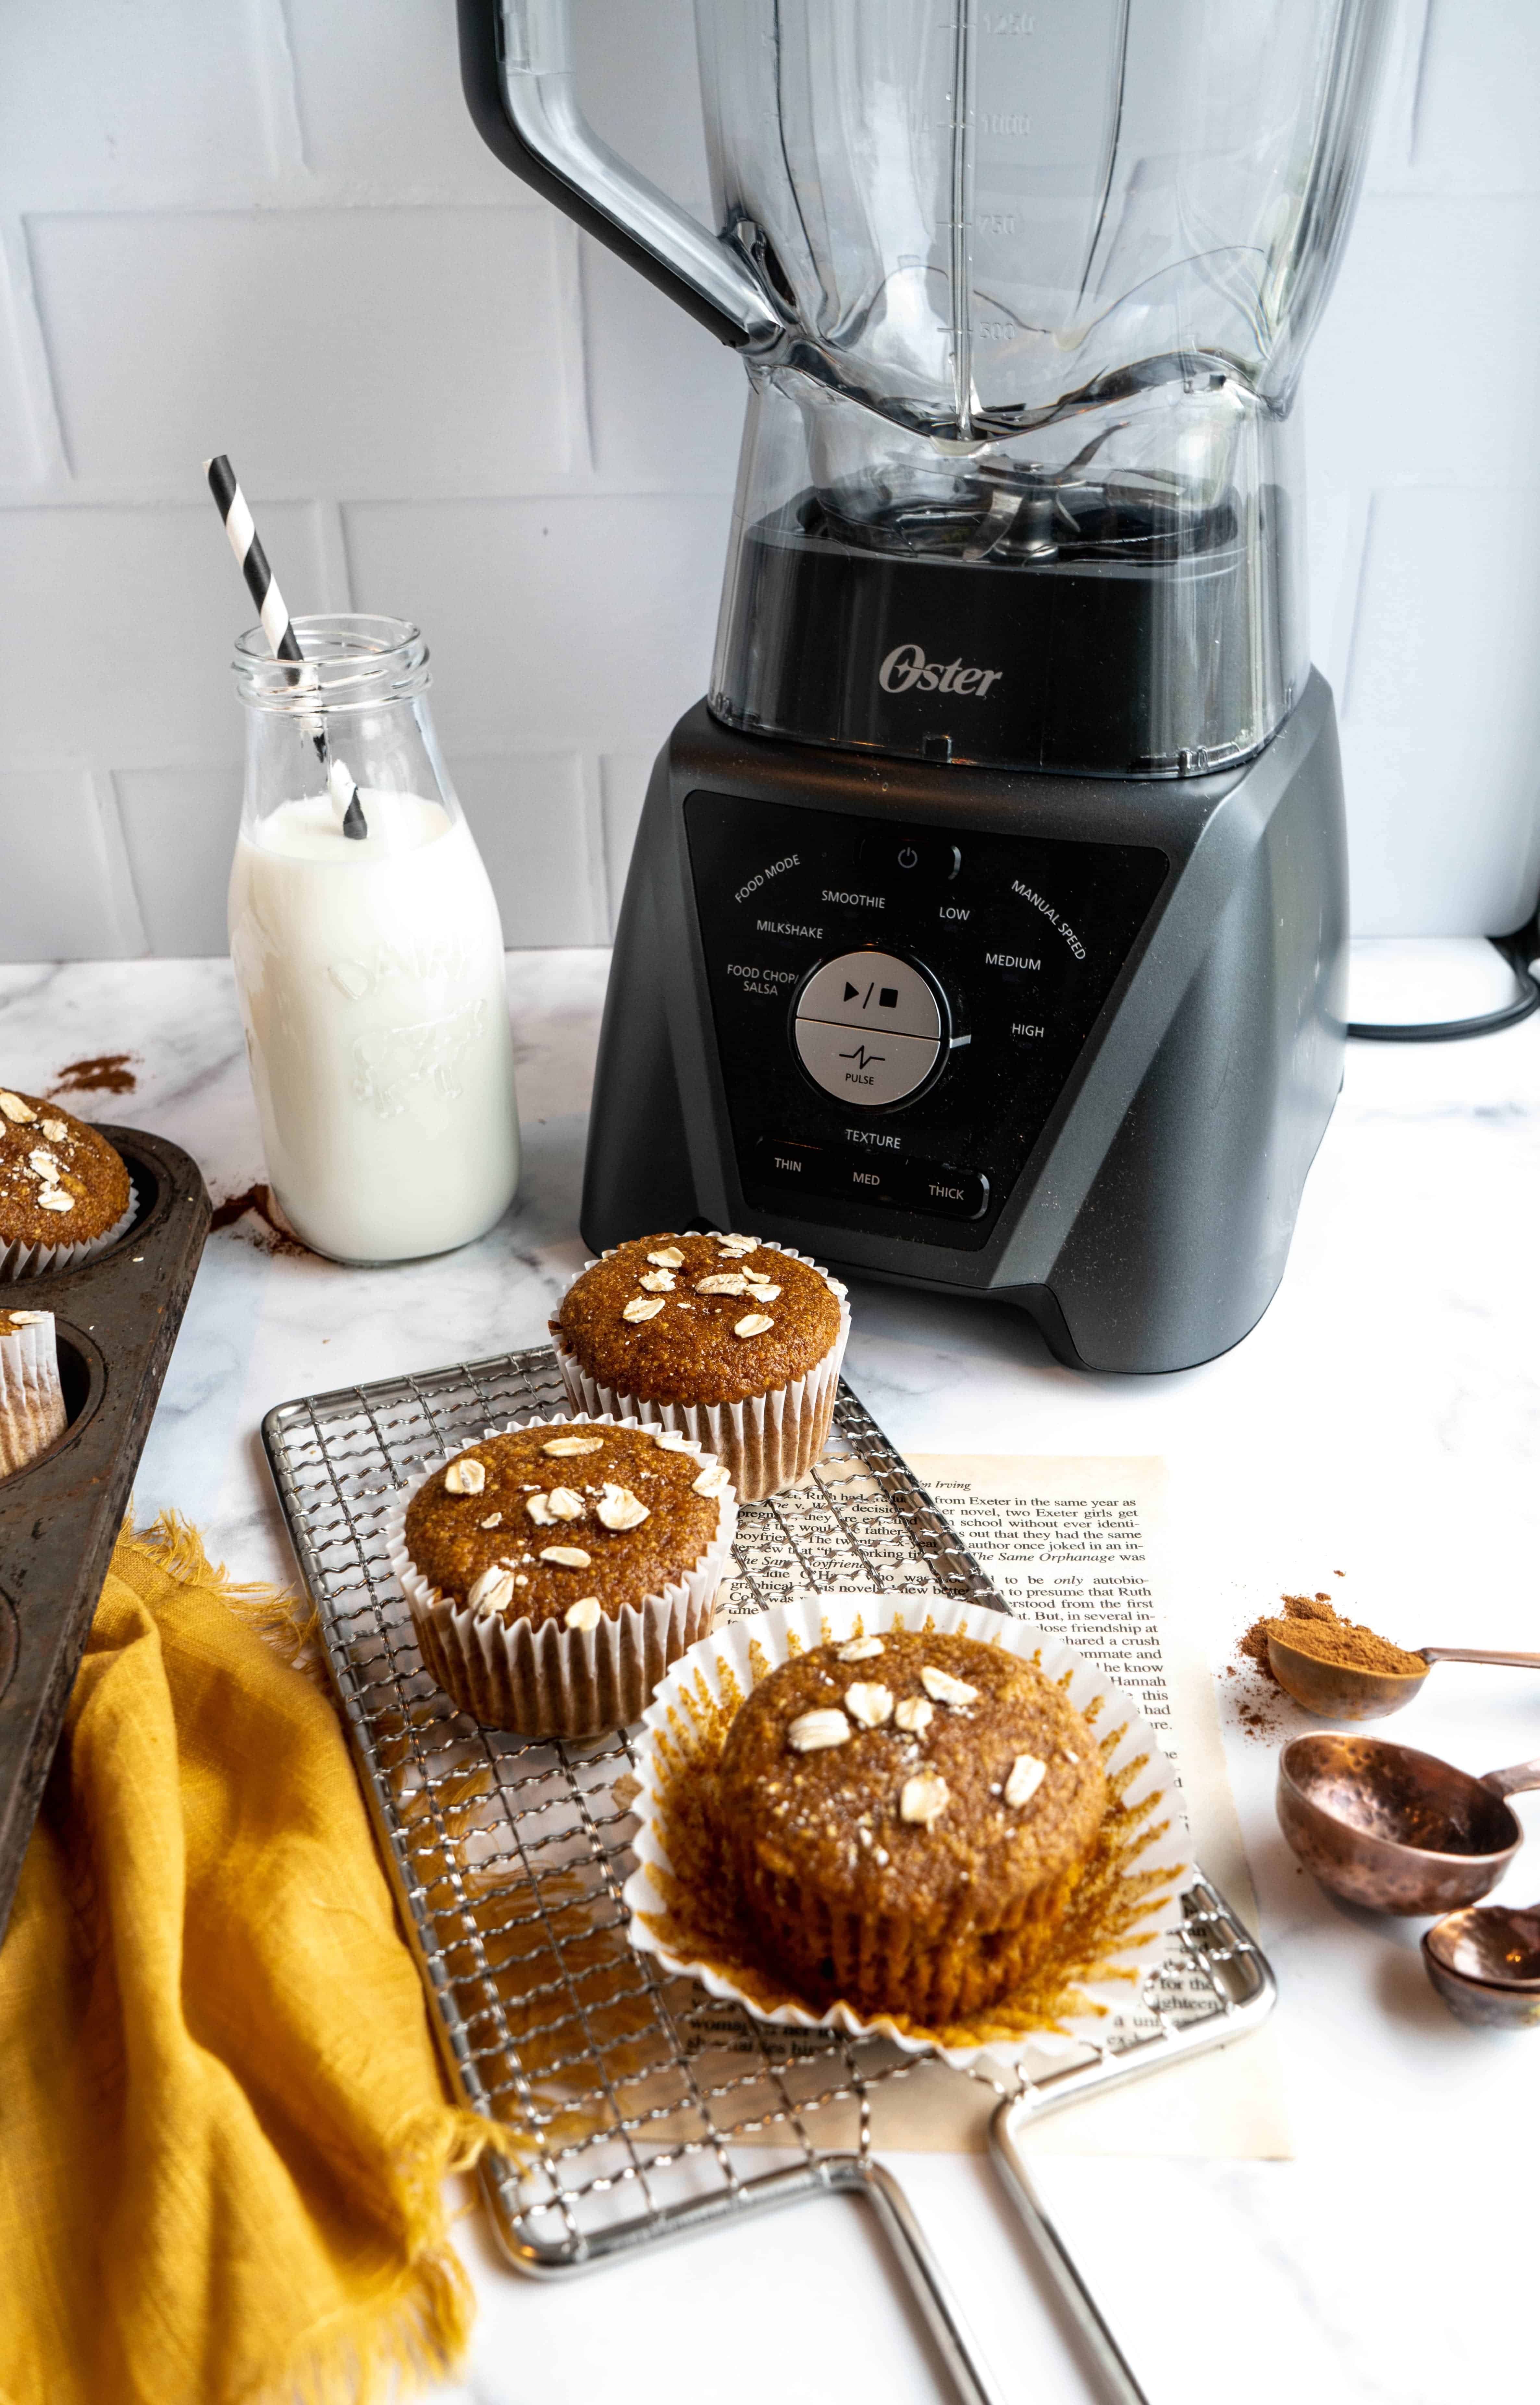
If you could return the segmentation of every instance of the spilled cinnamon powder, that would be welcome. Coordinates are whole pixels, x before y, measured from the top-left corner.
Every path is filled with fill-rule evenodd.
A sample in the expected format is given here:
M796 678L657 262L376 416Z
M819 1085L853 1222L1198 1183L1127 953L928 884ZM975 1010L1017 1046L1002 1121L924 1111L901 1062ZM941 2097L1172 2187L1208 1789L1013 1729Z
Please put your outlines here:
M126 1051L88 1057L65 1065L50 1090L50 1097L71 1094L130 1094L135 1090L137 1081L132 1066L134 1057Z
M210 1225L213 1231L230 1229L265 1252L297 1258L315 1258L310 1249L281 1223L269 1184L258 1182L240 1192L215 1202Z

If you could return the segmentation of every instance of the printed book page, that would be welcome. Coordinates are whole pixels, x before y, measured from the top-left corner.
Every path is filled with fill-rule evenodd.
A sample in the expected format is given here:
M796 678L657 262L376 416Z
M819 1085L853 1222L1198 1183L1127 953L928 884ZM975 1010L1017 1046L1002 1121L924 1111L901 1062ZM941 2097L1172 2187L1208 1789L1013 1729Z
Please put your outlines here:
M1137 1699L1178 1773L1198 1864L1253 1934L1257 1912L1225 1765L1213 1681L1161 1593L1164 1466L1156 1456L1085 1458L1004 1456L916 1456L908 1466L1013 1612L1083 1653ZM1029 2127L1033 2151L1274 2158L1292 2155L1273 2032L1267 2027L1208 2055L1160 2071L1108 2096L1089 2098ZM813 1489L778 1498L782 1536L791 1536L800 1573L795 1585L767 1576L773 1558L751 1559L741 1531L736 1551L763 1597L791 1592L920 1588L930 1583L917 1562L905 1561L893 1513L860 1462L835 1454L817 1465L820 1486L839 1493L838 1517ZM874 2144L891 2149L982 2150L998 2095L980 2079L932 2065L872 2091ZM819 2115L821 2144L855 2143L855 2109ZM731 1616L746 1616L757 1607L744 1585L721 1598ZM1127 2017L1136 2028L1155 2023L1137 2008ZM849 2117L849 2131L834 2133L835 2117Z

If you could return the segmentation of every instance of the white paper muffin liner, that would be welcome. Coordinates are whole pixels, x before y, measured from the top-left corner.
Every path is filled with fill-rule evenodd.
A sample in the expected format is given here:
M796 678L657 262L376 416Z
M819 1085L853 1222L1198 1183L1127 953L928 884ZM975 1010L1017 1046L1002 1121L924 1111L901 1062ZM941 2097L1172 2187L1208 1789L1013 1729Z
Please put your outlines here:
M131 1179L129 1205L112 1228L98 1236L69 1245L29 1245L19 1241L0 1244L0 1284L20 1282L53 1272L71 1269L117 1242L129 1230L137 1210L137 1194Z
M472 1438L432 1462L399 1493L386 1512L385 1536L391 1569L406 1594L426 1666L459 1706L483 1723L534 1737L594 1736L638 1720L659 1679L710 1629L715 1595L726 1574L737 1515L737 1498L730 1484L719 1499L718 1531L705 1554L679 1579L584 1631L491 1611L472 1611L434 1587L413 1565L405 1546L405 1517L412 1498L429 1477L478 1441ZM577 1413L557 1420L515 1421L489 1435L575 1424L624 1425L609 1414ZM711 1456L693 1441L684 1448L707 1464Z
M558 1315L549 1322L559 1367L575 1408L589 1413L668 1428L692 1436L726 1465L741 1503L757 1502L806 1476L827 1443L850 1323L847 1291L840 1281L792 1247L763 1239L758 1249L775 1250L813 1269L827 1282L839 1305L839 1329L830 1351L803 1377L763 1396L734 1403L665 1404L630 1396L600 1385L584 1370L569 1349ZM611 1246L600 1258L608 1259L617 1248Z
M0 1479L7 1478L28 1465L65 1431L67 1416L58 1371L57 1344L53 1314L44 1311L27 1324L8 1331L0 1328Z
M1159 1962L1159 1939L1182 1919L1181 1894L1193 1875L1192 1848L1176 1776L1137 1704L1092 1664L1032 1625L994 1610L945 1598L840 1594L804 1598L753 1617L730 1621L691 1649L658 1687L635 1746L637 1866L623 1888L633 1948L655 1957L666 1970L694 1978L715 1997L738 2004L763 2023L791 2029L837 2029L852 2036L883 2036L910 2053L936 2052L953 2067L965 2068L985 2055L1006 2063L1096 2038L1107 2013L1129 2009L1139 1995L1138 1979ZM1122 1793L1126 1809L1150 1804L1146 1825L1167 1824L1137 1856L1138 1873L1158 1872L1161 1888L1075 1990L1079 2004L1049 2031L982 2037L977 2045L948 2043L882 2017L863 2017L840 2001L820 2014L790 2001L770 2011L741 1989L721 1966L674 1952L654 1925L667 1915L666 1892L653 1872L672 1868L661 1831L662 1746L677 1764L704 1741L685 1697L701 1686L720 1700L726 1670L743 1696L794 1652L861 1634L876 1635L896 1625L967 1637L1038 1661L1043 1676L1057 1683L1068 1674L1068 1698L1101 1731L1123 1730L1104 1764L1111 1774L1146 1757Z

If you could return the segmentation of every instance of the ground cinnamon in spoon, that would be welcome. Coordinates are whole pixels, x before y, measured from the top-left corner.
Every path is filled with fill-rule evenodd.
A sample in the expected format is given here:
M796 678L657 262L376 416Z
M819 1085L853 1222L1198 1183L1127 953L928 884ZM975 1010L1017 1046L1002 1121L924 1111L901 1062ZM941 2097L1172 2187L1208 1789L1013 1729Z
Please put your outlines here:
M1284 1596L1284 1616L1258 1619L1240 1640L1240 1653L1270 1679L1273 1675L1267 1653L1267 1639L1275 1637L1313 1659L1372 1672L1395 1675L1423 1675L1428 1666L1423 1656L1398 1646L1366 1627L1338 1616L1328 1596Z

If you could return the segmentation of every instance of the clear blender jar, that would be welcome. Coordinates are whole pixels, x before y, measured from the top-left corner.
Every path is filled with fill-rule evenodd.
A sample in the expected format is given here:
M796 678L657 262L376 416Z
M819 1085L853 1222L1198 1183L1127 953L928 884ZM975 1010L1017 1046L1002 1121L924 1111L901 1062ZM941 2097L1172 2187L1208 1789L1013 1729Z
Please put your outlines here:
M1303 354L1330 286L1361 171L1385 0L1037 0L1030 9L930 0L696 0L698 48L717 229L705 230L594 137L576 103L564 0L460 0L468 92L483 132L509 162L743 351L752 387L710 700L718 718L743 730L924 758L1123 776L1197 774L1242 761L1267 743L1303 688L1307 661L1293 408Z

